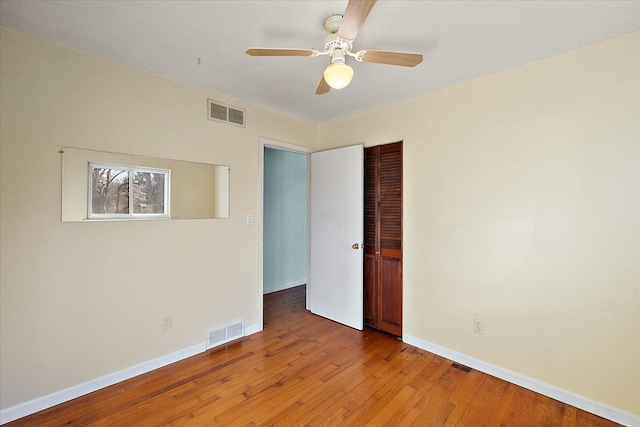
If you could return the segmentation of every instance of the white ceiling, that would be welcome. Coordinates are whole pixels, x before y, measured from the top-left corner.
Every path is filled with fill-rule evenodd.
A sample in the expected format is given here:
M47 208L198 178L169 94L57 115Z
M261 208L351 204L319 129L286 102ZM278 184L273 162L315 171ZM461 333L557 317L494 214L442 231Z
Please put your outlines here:
M250 47L322 48L326 32L323 27L324 17L344 11L347 1L284 1L280 0L232 1L2 1L0 5L0 25L89 52L169 78L314 122L325 122L411 97L640 29L640 1L419 1L379 0L354 43L354 49L398 50L422 53L425 61L415 68L351 62L355 72L353 81L347 88L319 96L314 93L328 57L250 57L243 52Z

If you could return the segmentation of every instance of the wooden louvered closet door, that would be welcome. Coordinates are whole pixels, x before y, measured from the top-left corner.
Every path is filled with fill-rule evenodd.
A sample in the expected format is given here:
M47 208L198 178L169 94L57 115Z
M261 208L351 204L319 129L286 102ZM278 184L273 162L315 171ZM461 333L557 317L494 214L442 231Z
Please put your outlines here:
M379 146L365 149L364 212L364 306L365 325L400 336L402 335L402 142Z

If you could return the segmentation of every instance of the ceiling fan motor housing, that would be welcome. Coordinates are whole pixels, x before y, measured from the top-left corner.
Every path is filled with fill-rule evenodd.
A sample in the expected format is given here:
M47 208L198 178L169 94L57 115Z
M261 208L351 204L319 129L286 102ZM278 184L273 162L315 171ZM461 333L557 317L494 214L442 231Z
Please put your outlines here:
M325 38L324 45L324 51L332 53L337 50L348 51L352 50L352 42L341 38L336 34L331 34Z

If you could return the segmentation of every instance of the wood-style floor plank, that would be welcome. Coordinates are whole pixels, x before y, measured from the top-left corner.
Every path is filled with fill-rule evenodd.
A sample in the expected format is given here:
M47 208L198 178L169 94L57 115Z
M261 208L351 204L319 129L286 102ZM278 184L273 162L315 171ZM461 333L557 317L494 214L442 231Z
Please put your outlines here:
M311 314L305 310L305 290L304 286L266 295L264 299L265 326L264 331L10 423L6 427L33 426L284 426L509 426L610 427L618 424L474 370L466 371L453 366L451 361L406 344L393 336L373 330L357 331Z

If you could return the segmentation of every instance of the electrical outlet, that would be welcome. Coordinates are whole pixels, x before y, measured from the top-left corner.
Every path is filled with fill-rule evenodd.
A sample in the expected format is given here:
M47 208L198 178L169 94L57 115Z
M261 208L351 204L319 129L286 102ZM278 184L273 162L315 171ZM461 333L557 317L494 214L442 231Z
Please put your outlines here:
M163 317L163 325L162 329L165 330L170 329L172 326L172 315L170 314Z
M474 318L473 323L473 330L474 332L479 334L483 334L484 332L483 322L480 319Z

